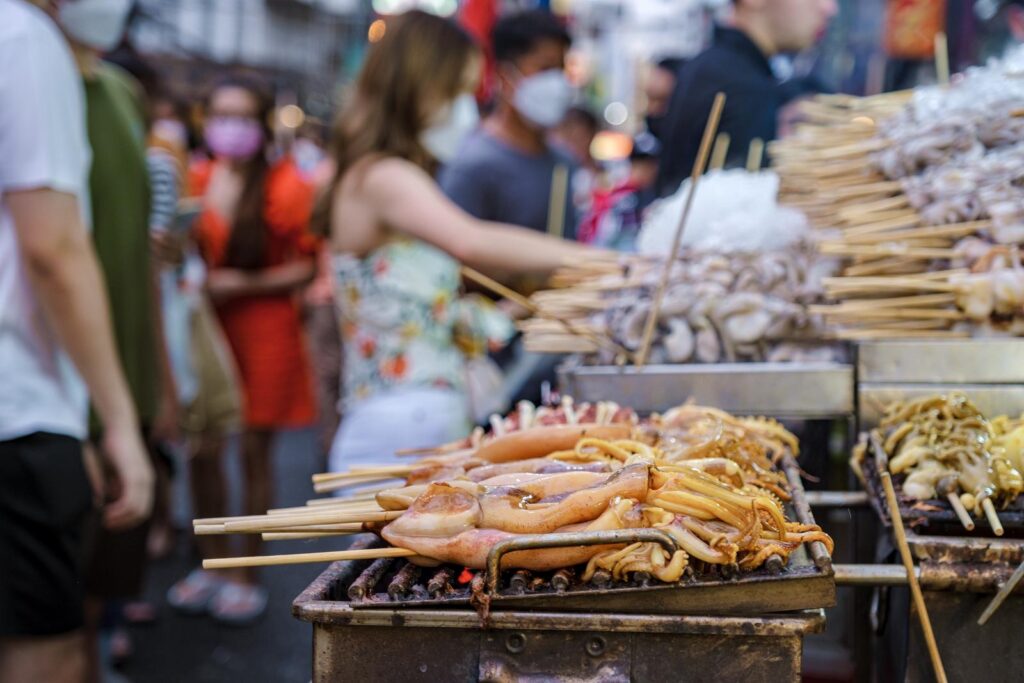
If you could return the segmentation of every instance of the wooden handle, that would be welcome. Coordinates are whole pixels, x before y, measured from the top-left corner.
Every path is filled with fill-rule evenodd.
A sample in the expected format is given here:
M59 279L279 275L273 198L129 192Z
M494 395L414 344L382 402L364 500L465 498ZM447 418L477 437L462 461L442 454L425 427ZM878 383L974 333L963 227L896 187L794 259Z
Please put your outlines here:
M939 683L947 683L947 678L932 628L930 619L914 566L910 548L906 538L904 526L890 473L886 471L881 471L880 476L885 492L886 500L893 528L894 534L904 567L907 573L909 584L936 677Z
M699 180L707 164L711 148L719 123L726 98L725 93L719 92L715 97L691 175L691 182L680 219L676 228L671 248L666 257L658 286L656 290L646 322L640 350L635 358L637 367L643 367L646 363L649 354L658 317L672 268L677 257L688 217L693 204Z

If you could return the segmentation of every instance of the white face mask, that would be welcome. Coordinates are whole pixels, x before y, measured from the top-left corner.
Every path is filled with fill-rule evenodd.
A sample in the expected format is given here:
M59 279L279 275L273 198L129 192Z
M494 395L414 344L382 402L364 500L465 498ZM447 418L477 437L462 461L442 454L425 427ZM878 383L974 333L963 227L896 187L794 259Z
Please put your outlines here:
M427 150L439 161L443 163L450 161L454 157L465 138L476 128L479 122L479 113L474 96L467 92L458 96L445 108L440 111L431 125L421 133L420 141Z
M551 69L527 77L523 77L516 88L513 101L514 108L529 121L542 128L552 128L562 121L571 104L573 91L563 71L558 69Z
M86 46L102 51L107 51L117 46L124 33L129 12L131 8L131 0L75 0L61 4L59 11L59 22L70 38Z

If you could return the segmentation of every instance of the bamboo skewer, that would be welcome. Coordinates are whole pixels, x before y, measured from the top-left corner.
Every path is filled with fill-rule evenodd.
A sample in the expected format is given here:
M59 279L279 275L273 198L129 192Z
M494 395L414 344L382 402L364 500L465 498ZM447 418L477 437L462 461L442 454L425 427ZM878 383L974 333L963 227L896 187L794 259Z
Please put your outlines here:
M348 471L333 473L320 473L312 475L312 483L325 483L354 478L385 474L394 474L399 476L408 474L416 468L410 465L394 465L388 466L371 467L367 466L361 467L350 467Z
M601 346L609 347L618 354L630 355L629 351L612 340L605 337L586 330L579 330L573 323L551 315L541 309L531 300L489 277L464 265L460 270L463 276L525 308L532 313L563 325L570 334L584 337Z
M918 616L920 622L936 677L939 683L947 683L946 675L932 627L927 608L914 566L911 551L907 541L902 518L889 471L882 471L879 476L883 485L894 533L908 580Z
M725 165L731 140L731 136L728 133L722 132L716 138L709 165L709 170L722 170Z
M1004 533L1004 529L1000 521L990 497L984 497L981 502L983 511L993 531L996 536L1002 536Z
M261 540L266 541L308 540L322 538L335 538L341 536L351 535L360 532L356 531L352 532L347 531L327 532L286 532L265 532L261 534Z
M203 561L203 569L224 569L313 563L416 556L416 552L402 548L387 547L372 549L276 555L210 559Z
M746 169L748 172L755 173L761 170L765 148L764 140L760 138L754 138L749 146L746 164Z
M948 44L947 36L945 32L940 31L935 34L934 41L934 52L937 82L942 86L948 86L950 82L950 70Z
M946 496L947 499L965 530L969 531L973 531L975 527L974 521L971 518L966 508L955 491L950 491Z
M364 529L362 523L357 523L295 525L277 528L273 528L273 532L278 533L291 533L289 534L316 532L347 534L358 533ZM226 523L219 525L202 525L193 528L194 535L224 535L240 533L251 534L264 533L264 528L254 528L244 531L228 531Z
M697 187L710 153L711 144L717 130L726 97L724 93L720 92L715 97L691 175L691 181L681 216L675 231L671 248L667 256L645 325L641 346L636 358L636 367L643 367L646 363L651 347L658 316L667 287L670 274L678 253L685 227L696 193Z
M1024 562L1022 562L992 600L977 621L978 626L984 626L1000 607L1009 595L1011 595L1022 578L1024 578Z
M402 515L403 511L383 511L381 512L355 513L341 512L326 512L303 515L280 515L268 516L262 520L245 520L225 523L224 528L229 533L261 531L273 531L300 526L328 524L327 525L362 522L388 522Z

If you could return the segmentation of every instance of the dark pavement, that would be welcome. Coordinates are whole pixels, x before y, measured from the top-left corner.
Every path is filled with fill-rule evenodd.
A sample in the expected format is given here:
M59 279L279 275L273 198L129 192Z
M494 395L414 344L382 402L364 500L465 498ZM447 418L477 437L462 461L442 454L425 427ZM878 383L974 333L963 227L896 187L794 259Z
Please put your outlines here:
M262 575L270 592L269 608L263 619L252 627L242 628L220 626L207 617L181 617L167 606L164 596L168 587L198 563L191 549L190 533L181 532L173 556L155 563L150 570L147 595L159 609L159 618L155 624L131 628L135 650L132 657L119 671L130 680L139 683L217 682L310 681L312 636L310 626L291 617L291 602L326 565L299 565L265 568ZM301 505L313 496L310 475L321 470L314 433L309 430L284 434L275 448L276 481L278 488L277 507ZM334 538L309 541L278 542L267 544L272 553L307 552L343 548L347 540ZM237 462L233 447L229 450L228 465L232 480L237 482ZM179 496L179 508L188 503ZM179 518L189 519L190 511ZM237 498L236 484L232 489Z

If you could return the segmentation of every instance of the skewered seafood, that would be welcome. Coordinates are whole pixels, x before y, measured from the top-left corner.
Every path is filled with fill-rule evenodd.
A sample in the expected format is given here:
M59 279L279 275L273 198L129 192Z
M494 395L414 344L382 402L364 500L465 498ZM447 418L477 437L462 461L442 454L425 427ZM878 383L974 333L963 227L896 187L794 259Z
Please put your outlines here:
M407 557L418 566L450 563L481 570L496 542L564 532L658 529L677 543L673 551L648 543L620 543L513 551L503 556L502 567L533 571L566 570L587 563L586 578L676 581L697 561L694 571L705 571L708 565L722 565L723 576L767 564L772 572L781 570L790 554L804 543L821 543L831 552L832 541L818 526L787 521L783 503L790 498L788 484L774 463L782 452L797 449L794 437L773 421L754 418L740 419L712 409L688 405L641 422L612 404L598 404L593 419L603 423L622 412L631 425L606 425L610 439L595 437L595 423L529 427L484 439L479 433L470 440L428 451L409 467L355 468L353 472L316 475L314 481L364 486L368 478L383 481L409 474L405 486L357 493L346 500L312 500L306 507L271 511L266 516L196 521L197 533L264 533L278 540L371 531L379 534L394 547L376 550L376 557ZM529 434L557 448L547 437L568 431L575 436L574 444L538 457L532 445L511 450ZM209 561L204 565L216 568L273 564L273 557ZM286 562L333 560L339 552L284 556ZM529 425L540 411L523 404L518 425ZM504 454L497 464L476 456L484 447ZM572 422L573 402L563 399L562 412ZM507 419L495 418L495 427L511 426Z
M889 471L896 475L905 475L902 486L903 495L918 500L946 499L960 515L960 506L987 518L999 536L1002 532L994 505L1008 506L1024 491L1024 454L1021 449L1024 442L1024 420L1013 420L1004 416L989 421L965 395L951 392L948 396L932 396L905 403L897 402L888 406L879 428L872 433L887 457ZM862 461L865 454L861 451L856 457Z
M452 562L483 569L488 549L496 542L522 533L644 527L665 530L680 546L673 554L654 543L637 543L627 546L528 551L507 555L504 566L535 570L590 560L582 578L589 580L600 569L619 579L641 571L662 581L678 581L691 559L752 570L774 556L779 564L804 542L822 541L831 552L832 541L819 527L796 524L785 520L782 501L790 497L783 477L774 467L773 459L798 447L795 438L773 420L736 418L718 410L688 405L656 417L634 438L609 441L592 437L580 438L573 448L522 461L523 471L513 472L516 461L467 469L464 478L379 492L376 499L383 509L406 509L405 513L380 531L389 542L427 556L416 563ZM599 462L614 474L580 471L540 474L539 462ZM477 469L485 469L489 477L472 476Z

